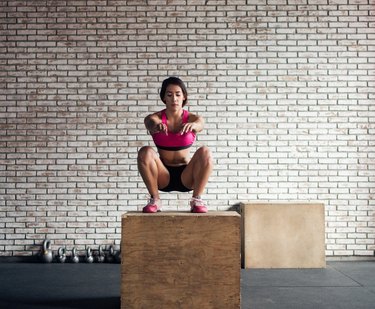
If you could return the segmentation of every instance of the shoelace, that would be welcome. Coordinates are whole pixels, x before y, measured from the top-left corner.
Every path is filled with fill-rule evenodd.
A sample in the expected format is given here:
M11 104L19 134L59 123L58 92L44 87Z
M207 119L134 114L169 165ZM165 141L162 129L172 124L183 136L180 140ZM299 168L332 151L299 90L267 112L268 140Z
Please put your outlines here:
M156 199L150 196L151 195L147 195L144 197L146 197L148 201L148 204L158 205L156 206L160 207L161 205L161 201L160 199Z
M191 201L192 204L193 202L193 206L206 206L206 204L202 199L198 198L196 198L192 197L190 201Z

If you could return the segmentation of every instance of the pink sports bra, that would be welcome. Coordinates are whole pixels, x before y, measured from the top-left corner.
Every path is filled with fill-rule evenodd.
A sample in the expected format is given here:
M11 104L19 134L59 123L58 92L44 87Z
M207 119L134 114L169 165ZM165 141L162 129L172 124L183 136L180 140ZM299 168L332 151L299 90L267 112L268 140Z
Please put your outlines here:
M194 132L190 132L183 134L179 133L175 133L168 131L168 135L163 132L158 132L151 135L157 148L165 150L176 151L188 148L192 146L196 139L196 135ZM189 115L188 111L183 110L182 121L183 124L187 123ZM167 117L164 108L161 112L162 123L167 125Z

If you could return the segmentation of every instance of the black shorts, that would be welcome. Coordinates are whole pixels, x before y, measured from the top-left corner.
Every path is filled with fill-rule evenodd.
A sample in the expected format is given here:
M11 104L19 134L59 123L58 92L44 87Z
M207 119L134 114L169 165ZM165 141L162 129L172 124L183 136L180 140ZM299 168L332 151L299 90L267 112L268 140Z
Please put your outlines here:
M184 186L181 179L182 172L183 172L187 165L175 166L171 166L165 165L168 171L170 176L170 180L168 185L164 188L158 190L165 192L176 191L183 192L187 192L193 190Z

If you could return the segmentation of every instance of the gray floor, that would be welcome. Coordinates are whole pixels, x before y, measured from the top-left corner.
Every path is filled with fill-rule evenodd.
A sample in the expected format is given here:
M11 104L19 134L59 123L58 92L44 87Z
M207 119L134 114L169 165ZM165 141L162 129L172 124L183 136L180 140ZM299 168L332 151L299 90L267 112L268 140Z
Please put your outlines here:
M318 309L375 309L375 261L357 262L329 262L326 269L295 269L291 270L279 269L241 270L241 308L262 309L291 309L296 308L307 309L311 308ZM12 309L23 308L28 309L65 308L69 309L94 308L116 309L120 308L120 264L50 264L28 263L0 263L0 308L8 308Z

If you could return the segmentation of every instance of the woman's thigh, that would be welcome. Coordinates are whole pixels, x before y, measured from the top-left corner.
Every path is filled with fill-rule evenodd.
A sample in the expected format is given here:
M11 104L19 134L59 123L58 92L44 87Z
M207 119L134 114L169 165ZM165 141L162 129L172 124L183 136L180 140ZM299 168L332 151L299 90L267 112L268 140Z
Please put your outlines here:
M169 172L166 167L165 167L158 154L152 147L146 146L141 148L139 152L139 157L142 156L144 161L149 162L149 163L145 165L148 166L149 172L151 172L151 174L148 173L144 173L145 177L147 174L150 175L156 175L153 173L157 172L157 182L158 188L163 188L167 186L169 184L170 178ZM156 170L155 172L155 168L156 166ZM151 176L154 177L156 176Z
M159 190L161 188L167 187L166 186L169 184L170 178L169 172L157 154L155 161L157 166L158 172L158 179L157 181Z
M199 167L199 161L200 157L199 150L194 153L194 154L181 175L181 180L183 184L185 187L193 189L194 187L194 183L195 175L198 171L197 170Z

